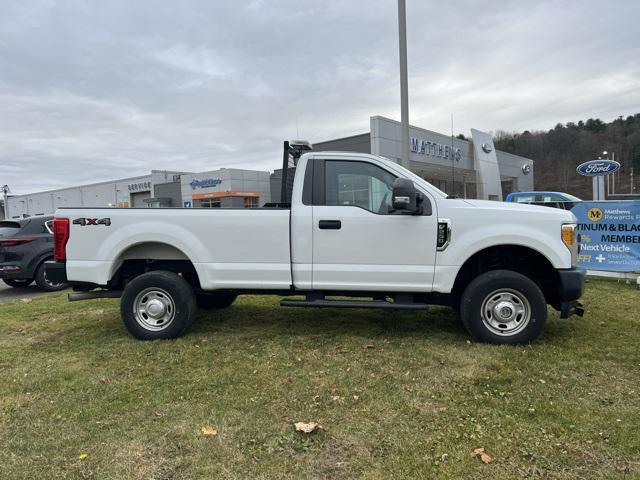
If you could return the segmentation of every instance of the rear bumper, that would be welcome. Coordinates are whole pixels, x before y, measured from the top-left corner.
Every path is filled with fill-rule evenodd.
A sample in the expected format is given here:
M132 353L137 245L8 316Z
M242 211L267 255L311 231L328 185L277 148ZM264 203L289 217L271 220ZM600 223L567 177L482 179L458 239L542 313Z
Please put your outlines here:
M30 278L30 273L24 270L21 265L9 263L0 263L0 279L13 279L18 280Z
M66 263L62 262L51 261L47 261L45 264L46 274L48 279L53 282L58 283L67 283L66 267Z

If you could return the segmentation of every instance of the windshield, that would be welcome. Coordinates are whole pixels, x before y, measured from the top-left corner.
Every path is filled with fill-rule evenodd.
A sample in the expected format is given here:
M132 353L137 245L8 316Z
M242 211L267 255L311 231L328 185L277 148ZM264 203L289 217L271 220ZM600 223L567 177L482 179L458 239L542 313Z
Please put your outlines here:
M403 174L408 178L410 178L419 184L428 184L431 190L435 193L439 194L443 197L448 197L448 194L440 190L422 178L407 169L399 164L385 157L379 157L387 166L388 166L402 170Z
M563 195L567 198L566 199L565 201L571 201L578 202L582 201L581 199L573 195L564 193Z

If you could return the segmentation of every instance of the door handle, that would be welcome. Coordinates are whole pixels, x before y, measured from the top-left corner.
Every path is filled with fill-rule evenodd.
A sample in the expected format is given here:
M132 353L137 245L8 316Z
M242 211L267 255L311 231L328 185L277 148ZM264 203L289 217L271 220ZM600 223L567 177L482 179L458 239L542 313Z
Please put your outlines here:
M330 229L337 230L341 229L341 221L339 220L320 220L319 223L319 228L322 229Z

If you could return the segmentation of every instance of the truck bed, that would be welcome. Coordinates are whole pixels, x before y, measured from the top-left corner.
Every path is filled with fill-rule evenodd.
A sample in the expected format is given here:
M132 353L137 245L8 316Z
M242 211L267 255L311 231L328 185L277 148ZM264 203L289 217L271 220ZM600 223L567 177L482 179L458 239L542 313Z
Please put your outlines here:
M66 274L75 281L105 285L124 261L151 258L165 260L188 260L192 262L198 274L203 289L240 288L281 289L291 286L289 224L290 210L280 208L242 209L120 209L71 208L58 210L55 217L70 218L70 236L67 246Z

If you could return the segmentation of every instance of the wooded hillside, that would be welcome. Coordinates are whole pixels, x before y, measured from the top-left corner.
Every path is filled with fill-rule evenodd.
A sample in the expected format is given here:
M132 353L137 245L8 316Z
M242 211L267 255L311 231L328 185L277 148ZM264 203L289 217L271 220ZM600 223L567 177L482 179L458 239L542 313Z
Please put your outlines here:
M592 182L590 178L579 175L576 171L576 167L585 161L600 158L610 158L615 152L615 160L622 164L621 169L616 175L615 193L630 193L630 169L634 167L634 193L640 192L640 113L624 118L620 117L609 123L596 119L560 124L548 131L526 131L519 133L497 132L494 138L496 148L535 160L534 170L535 190L553 190L567 192L584 199L592 198ZM603 151L609 152L604 156Z

